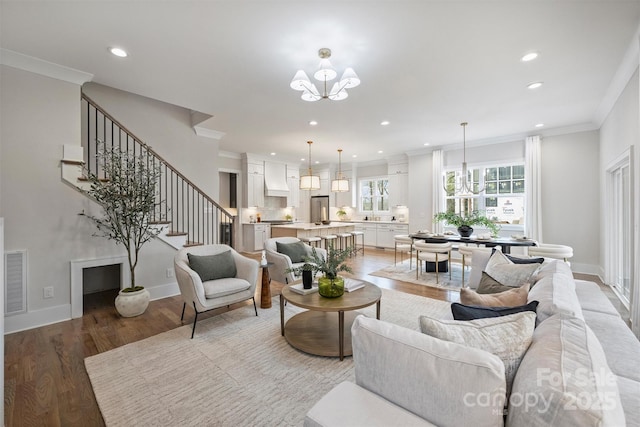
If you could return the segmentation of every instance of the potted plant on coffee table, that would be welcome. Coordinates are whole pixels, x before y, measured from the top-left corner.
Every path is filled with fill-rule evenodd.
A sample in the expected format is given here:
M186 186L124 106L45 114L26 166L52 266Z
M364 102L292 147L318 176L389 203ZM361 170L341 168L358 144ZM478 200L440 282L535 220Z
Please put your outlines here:
M440 212L434 215L433 220L437 222L444 221L449 225L457 227L458 233L463 237L469 237L473 232L473 226L478 225L483 226L490 230L493 236L497 235L500 229L498 225L476 210L467 215L463 215L453 212Z
M160 229L151 222L154 211L159 204L156 184L160 176L160 166L149 160L146 150L135 154L116 147L107 147L103 142L98 141L97 163L100 167L101 174L85 171L91 188L82 191L102 207L102 216L81 213L96 224L97 231L94 235L112 240L124 246L127 252L131 281L128 286L120 291L115 302L116 309L124 317L132 317L142 314L148 306L150 297L148 290L136 283L135 270L139 260L139 255L141 247L160 233Z
M322 256L318 254L314 247L312 250L312 255L305 261L312 265L315 272L320 272L324 275L318 278L318 291L320 295L329 298L335 298L343 295L344 291L344 279L337 274L341 271L352 273L351 268L345 264L346 258L351 254L352 248L347 248L343 250L336 249L330 244L327 250L327 255L326 259Z

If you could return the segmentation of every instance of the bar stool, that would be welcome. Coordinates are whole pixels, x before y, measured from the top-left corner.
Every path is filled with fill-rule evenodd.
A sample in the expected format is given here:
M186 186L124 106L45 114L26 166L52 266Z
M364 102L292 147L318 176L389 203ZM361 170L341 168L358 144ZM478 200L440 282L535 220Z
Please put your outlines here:
M334 240L337 240L338 236L331 234L327 234L329 235L324 235L320 236L321 239L324 246L324 249L328 250L330 245L334 245Z
M413 239L406 235L394 235L394 265L398 264L397 263L397 254L400 250L401 258L401 264L403 261L403 255L405 252L409 252L410 264L410 268L412 268L413 243Z
M339 240L338 241L339 249L341 250L345 250L348 248L353 246L352 241L353 241L353 237L351 233L352 232L344 232L342 233L338 233L337 236Z
M452 245L450 242L444 243L435 243L415 242L414 245L416 252L417 267L416 272L416 279L418 279L422 266L422 261L429 262L435 262L436 278L436 283L439 283L439 262L447 260L450 278L451 280L451 255ZM446 255L446 259L442 259L442 255Z
M354 248L353 249L353 254L356 255L360 250L364 256L364 232L362 231L352 231L351 234ZM357 241L358 237L361 237L361 245L359 249L358 247L358 243Z
M299 239L303 242L311 246L318 247L320 246L321 242L321 238L316 236L312 236L308 237L300 237Z

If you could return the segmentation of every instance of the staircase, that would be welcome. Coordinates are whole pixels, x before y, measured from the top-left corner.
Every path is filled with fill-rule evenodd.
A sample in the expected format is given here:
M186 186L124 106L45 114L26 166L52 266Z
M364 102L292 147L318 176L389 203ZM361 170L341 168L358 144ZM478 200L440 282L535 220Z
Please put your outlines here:
M134 135L83 93L81 106L82 112L82 146L65 146L62 163L62 175L64 180L80 189L89 185L86 179L87 172L94 173L100 176L101 170L96 154L98 141L104 142L107 148L117 147L122 150L129 151L135 155L146 153L153 165L159 167L161 175L157 185L158 200L163 201L153 214L152 223L162 231L157 237L177 249L190 246L219 243L234 247L234 232L236 224L236 217L229 213L159 155L149 146Z

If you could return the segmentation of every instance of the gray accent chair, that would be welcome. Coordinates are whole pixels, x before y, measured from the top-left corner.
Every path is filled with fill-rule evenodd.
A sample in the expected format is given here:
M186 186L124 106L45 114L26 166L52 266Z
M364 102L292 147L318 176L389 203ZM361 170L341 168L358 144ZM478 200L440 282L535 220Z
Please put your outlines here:
M301 240L295 237L279 237L266 240L264 245L267 261L274 264L269 267L270 278L284 284L290 284L298 279L292 272L286 273L287 268L296 268L302 266L304 262L292 263L291 258L284 254L277 252L277 242L288 244L291 243L300 242ZM326 259L327 255L327 251L322 248L315 248L317 255ZM313 248L309 245L305 245L308 256L311 257Z
M174 266L176 278L184 301L181 319L183 321L186 305L193 306L195 313L191 338L193 338L199 313L226 306L247 300L252 299L256 316L258 315L255 300L255 291L258 277L259 265L257 261L241 255L228 245L214 244L184 248L174 256ZM236 265L236 276L232 278L224 278L202 282L200 275L189 266L188 254L203 256L219 254L230 250Z

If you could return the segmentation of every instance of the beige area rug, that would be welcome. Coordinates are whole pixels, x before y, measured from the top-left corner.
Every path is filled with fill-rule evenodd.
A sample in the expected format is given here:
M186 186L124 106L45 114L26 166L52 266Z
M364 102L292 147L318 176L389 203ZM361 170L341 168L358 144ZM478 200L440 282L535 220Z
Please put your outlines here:
M190 340L191 326L185 326L85 359L85 364L99 406L107 426L300 426L307 411L329 390L344 380L354 380L353 360L312 356L292 348L280 334L279 297L274 297L272 309L260 309L258 318L250 305L198 322L195 338ZM418 316L424 314L440 318L450 311L450 303L389 290L382 289L381 319L419 331ZM285 319L302 310L289 304L285 308ZM375 305L360 311L367 316L375 317Z
M439 288L455 290L460 290L462 281L462 268L460 263L451 262L451 279L449 279L449 273L439 273L439 283L436 283L436 276L435 272L425 272L423 263L421 275L416 280L416 270L415 259L412 264L413 269L410 266L409 260L405 260L401 263L399 262L396 264L368 274L375 276L393 279L416 284ZM465 283L468 283L470 270L467 266L465 273Z

